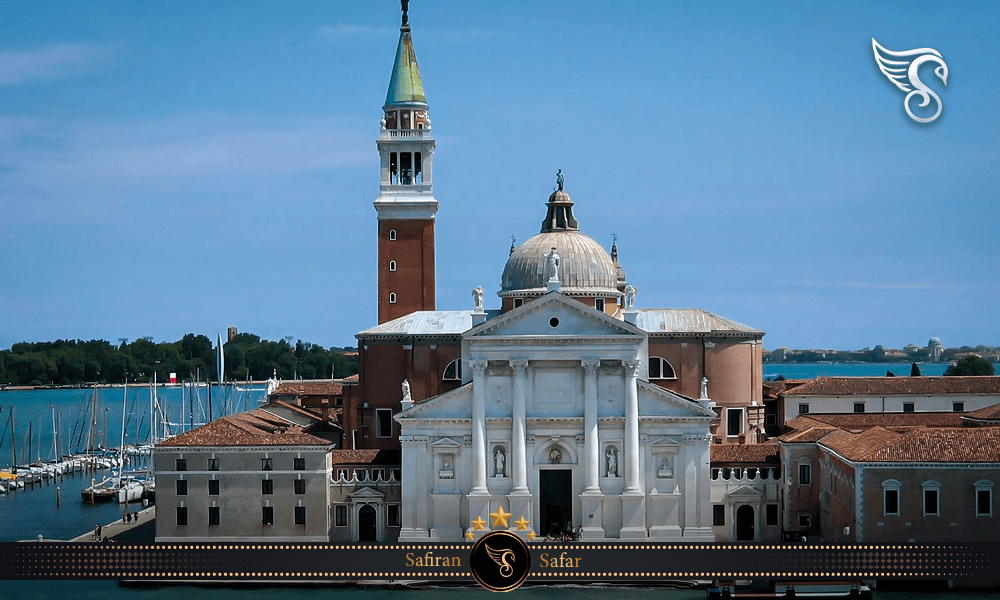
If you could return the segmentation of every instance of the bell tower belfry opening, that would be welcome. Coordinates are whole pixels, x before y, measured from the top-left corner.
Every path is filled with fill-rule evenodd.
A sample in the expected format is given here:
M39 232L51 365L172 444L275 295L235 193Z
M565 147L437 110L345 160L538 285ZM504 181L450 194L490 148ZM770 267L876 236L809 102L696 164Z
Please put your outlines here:
M380 184L379 195L374 204L378 214L378 324L415 312L436 309L435 274L435 241L434 226L438 203L433 195L432 177L435 142L432 135L429 111L413 46L408 18L408 0L402 0L402 25L385 104L377 146L380 154Z

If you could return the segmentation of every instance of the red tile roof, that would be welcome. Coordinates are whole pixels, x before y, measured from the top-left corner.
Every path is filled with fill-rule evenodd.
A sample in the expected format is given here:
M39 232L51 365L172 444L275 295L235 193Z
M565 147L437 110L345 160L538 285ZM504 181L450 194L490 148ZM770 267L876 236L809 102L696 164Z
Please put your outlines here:
M858 433L838 429L832 431L822 438L820 444L833 450L852 461L863 461L873 452L902 438L902 434L879 427L874 427Z
M997 404L964 414L963 416L971 420L980 420L987 421L1000 420L1000 404Z
M321 381L294 381L280 383L271 396L339 396L343 394L343 382Z
M712 444L711 449L711 464L748 463L775 463L779 461L778 455L779 447L775 441L758 444Z
M940 377L819 377L805 384L785 392L785 396L905 395L974 394L1000 394L1000 376L942 376Z
M788 422L787 426L799 430L812 426L821 426L825 425L852 430L857 430L880 426L888 428L909 427L961 427L963 413L945 412L915 412L913 413L857 413L835 414L811 413L807 416L800 416Z
M399 466L401 463L401 451L398 449L358 449L354 450L335 450L331 452L333 464L346 465L392 465Z
M837 429L831 426L811 426L804 429L785 434L777 438L780 442L789 443L809 443L818 441L831 432Z
M156 445L160 447L230 446L332 446L331 442L303 432L302 428L285 423L286 427L277 426L274 422L243 413L223 417L187 432L167 439Z
M858 433L838 430L823 438L820 444L829 448L856 462L907 462L930 463L971 463L1000 462L1000 428L928 428L910 429L903 434L877 427Z

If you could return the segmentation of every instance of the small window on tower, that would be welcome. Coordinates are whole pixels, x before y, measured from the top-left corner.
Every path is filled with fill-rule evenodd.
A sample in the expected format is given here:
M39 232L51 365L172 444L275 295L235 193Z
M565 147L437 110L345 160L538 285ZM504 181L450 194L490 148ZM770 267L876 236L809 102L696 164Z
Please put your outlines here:
M386 129L397 129L397 115L396 111L388 111L386 115Z
M389 271L393 272L396 271L396 262L390 259L389 264Z
M389 296L389 303L391 304L395 304L396 302L396 294L394 293L390 293Z
M400 153L400 185L409 185L413 184L413 178L412 153Z
M411 114L409 110L401 111L401 129L410 129L410 120Z
M393 152L390 155L390 163L389 167L390 171L390 184L395 186L398 182L398 166L397 153Z
M601 298L597 298L596 300L595 298L595 308L600 311L603 312L605 309L605 299Z
M390 241L395 241L397 238L397 234L396 230L390 230L388 236Z
M414 168L414 177L415 183L422 183L422 168L421 153L418 152L413 154Z

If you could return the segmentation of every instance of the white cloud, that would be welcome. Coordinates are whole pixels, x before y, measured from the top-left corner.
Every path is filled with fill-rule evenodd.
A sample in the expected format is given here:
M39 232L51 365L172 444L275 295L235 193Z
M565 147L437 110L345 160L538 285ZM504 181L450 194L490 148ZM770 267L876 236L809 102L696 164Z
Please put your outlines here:
M0 52L0 86L9 86L42 79L50 79L82 74L91 68L109 53L109 49L100 46L87 44L56 44L37 49L12 52Z

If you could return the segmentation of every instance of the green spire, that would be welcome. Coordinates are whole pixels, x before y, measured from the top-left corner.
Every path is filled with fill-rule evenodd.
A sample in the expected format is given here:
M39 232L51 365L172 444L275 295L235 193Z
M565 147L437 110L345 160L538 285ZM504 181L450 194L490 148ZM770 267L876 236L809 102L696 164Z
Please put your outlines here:
M386 106L414 103L426 104L426 100L411 38L409 24L404 24L401 30L397 51L386 99Z

